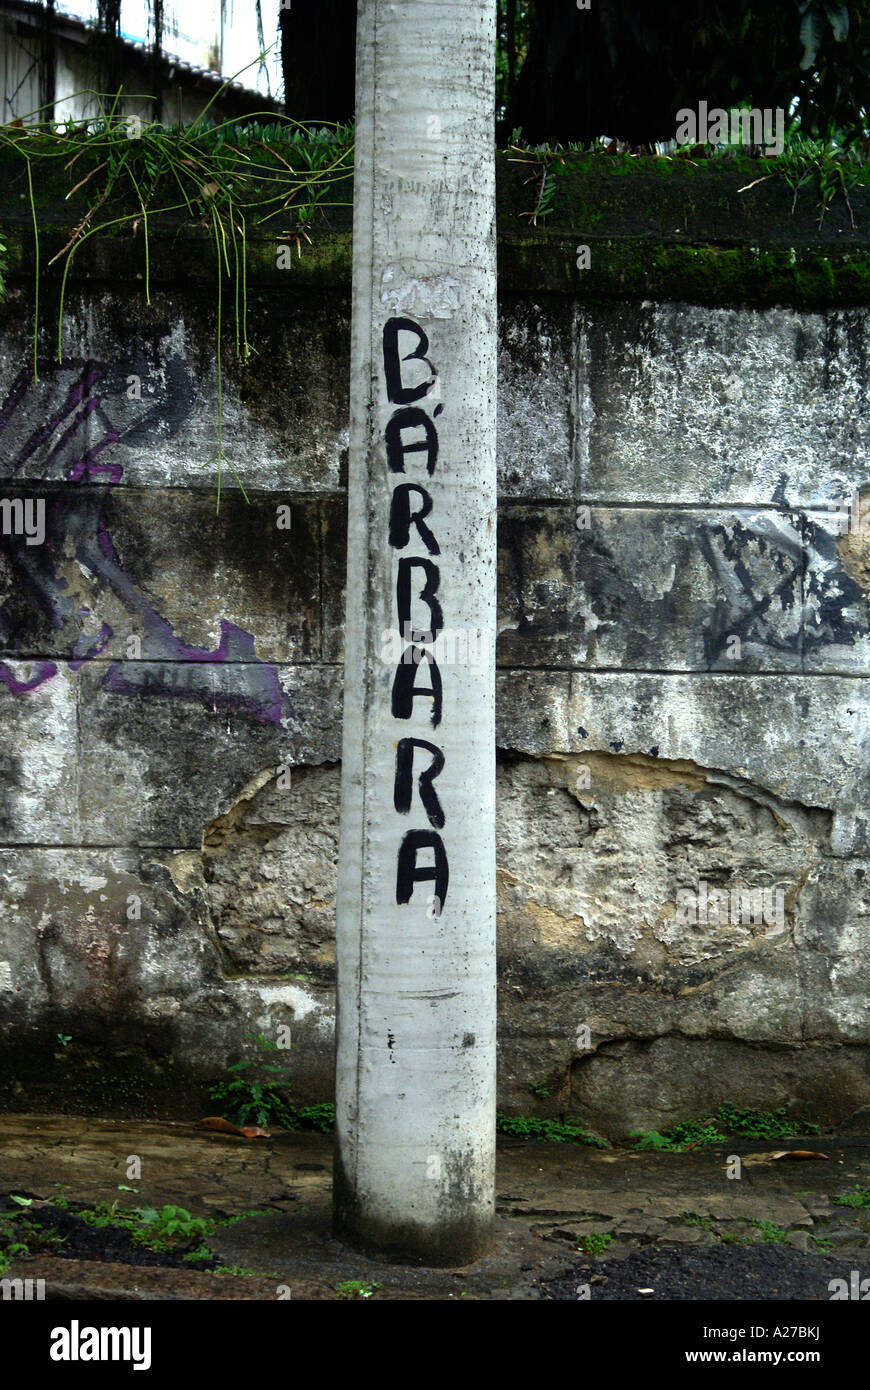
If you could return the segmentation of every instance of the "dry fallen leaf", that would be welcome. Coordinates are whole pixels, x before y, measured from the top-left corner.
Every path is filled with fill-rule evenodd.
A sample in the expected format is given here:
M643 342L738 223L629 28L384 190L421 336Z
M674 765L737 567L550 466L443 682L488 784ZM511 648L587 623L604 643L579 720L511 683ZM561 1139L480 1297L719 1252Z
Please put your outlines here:
M812 1160L817 1159L830 1161L829 1156L818 1151L813 1151L796 1149L788 1151L779 1151L772 1153L771 1157L775 1160L783 1159L804 1160Z
M270 1132L257 1126L239 1127L222 1117L213 1116L200 1119L196 1124L197 1128L215 1131L249 1139L258 1138L271 1138Z
M238 1127L222 1117L216 1117L212 1116L201 1119L197 1122L196 1127L199 1128L240 1135L241 1131Z

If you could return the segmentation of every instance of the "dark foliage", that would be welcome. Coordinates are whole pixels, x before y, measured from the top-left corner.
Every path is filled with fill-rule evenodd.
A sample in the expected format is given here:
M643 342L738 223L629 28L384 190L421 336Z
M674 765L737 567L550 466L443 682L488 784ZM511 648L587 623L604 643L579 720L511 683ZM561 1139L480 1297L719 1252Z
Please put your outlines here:
M795 102L803 135L852 139L867 133L870 98L870 0L657 0L594 0L589 9L579 9L573 0L498 0L497 110L499 139L505 144L516 127L530 143L588 141L607 135L637 147L674 137L677 111L684 107L745 105L789 110ZM294 0L278 12L287 114L306 123L351 121L354 107L356 6L349 0ZM115 90L111 78L121 0L99 0L99 59L108 79L103 90ZM155 40L162 29L163 0L152 0Z
M310 125L326 122L348 123L354 117L356 8L351 0L293 0L291 7L280 12L281 48L285 90L285 109L287 114Z
M674 138L676 111L706 100L711 107L745 104L761 108L789 108L796 97L803 133L812 135L859 134L866 125L870 80L870 7L867 0L844 4L818 0L658 0L596 0L588 11L561 0L534 0L528 52L507 111L506 130L521 126L525 139L534 142L590 141L605 134L635 145Z

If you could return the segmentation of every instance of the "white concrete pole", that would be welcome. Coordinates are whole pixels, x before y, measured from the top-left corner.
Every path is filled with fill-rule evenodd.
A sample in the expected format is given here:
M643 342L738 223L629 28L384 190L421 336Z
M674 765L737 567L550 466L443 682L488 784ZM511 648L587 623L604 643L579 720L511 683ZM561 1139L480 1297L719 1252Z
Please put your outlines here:
M486 1247L494 1204L495 1044L494 666L496 496L495 429L496 292L494 206L494 67L496 0L358 0L358 29L345 703L337 926L338 985L335 1202L335 1230L353 1242L423 1256L429 1263L463 1263Z

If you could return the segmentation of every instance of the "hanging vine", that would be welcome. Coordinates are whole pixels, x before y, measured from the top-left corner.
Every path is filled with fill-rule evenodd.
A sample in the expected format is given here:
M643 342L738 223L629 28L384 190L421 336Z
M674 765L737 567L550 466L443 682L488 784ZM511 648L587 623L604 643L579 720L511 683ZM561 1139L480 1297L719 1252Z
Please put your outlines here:
M223 447L222 325L224 277L233 284L235 354L243 361L253 352L247 334L247 259L249 231L273 225L276 237L303 243L317 215L346 203L332 199L336 184L352 172L353 150L351 126L332 126L310 130L288 116L266 112L214 122L207 113L224 89L220 89L190 127L169 127L120 114L121 88L112 99L94 94L100 116L74 122L40 121L0 126L0 156L24 162L34 241L33 371L38 380L39 293L42 274L39 203L36 194L42 172L60 168L71 185L65 200L88 195L87 207L71 228L66 243L46 264L62 264L57 327L57 360L62 363L62 325L68 280L75 255L88 239L101 233L142 232L146 302L151 303L151 239L153 218L180 214L186 222L205 229L211 241L217 267L217 309L218 449L207 464L218 463L218 507L224 466L242 483Z

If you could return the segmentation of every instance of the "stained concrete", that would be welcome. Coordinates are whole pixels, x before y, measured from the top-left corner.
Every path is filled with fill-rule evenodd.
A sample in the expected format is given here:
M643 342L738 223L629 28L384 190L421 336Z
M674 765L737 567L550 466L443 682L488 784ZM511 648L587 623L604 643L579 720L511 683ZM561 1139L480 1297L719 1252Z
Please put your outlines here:
M834 1205L832 1196L870 1182L870 1145L848 1134L779 1141L775 1145L739 1142L690 1153L647 1153L505 1139L499 1143L497 1171L497 1232L492 1252L467 1267L444 1270L391 1262L388 1256L363 1255L332 1238L330 1228L331 1140L322 1135L279 1132L269 1140L247 1141L196 1130L192 1124L145 1123L19 1115L5 1117L0 1146L4 1191L47 1201L61 1189L71 1204L181 1205L195 1216L246 1217L219 1230L206 1242L223 1264L254 1270L260 1277L236 1277L113 1265L105 1267L41 1256L16 1262L10 1274L45 1278L52 1298L277 1298L280 1286L289 1287L292 1299L335 1298L337 1286L348 1279L380 1284L374 1298L538 1299L542 1283L589 1262L582 1245L591 1234L611 1239L594 1263L594 1278L606 1278L609 1263L640 1249L650 1254L683 1246L729 1246L736 1240L765 1243L759 1220L778 1230L777 1240L806 1256L806 1277L819 1285L809 1296L827 1300L829 1279L866 1267L870 1256L870 1211ZM779 1161L772 1154L796 1146L826 1153L827 1160ZM142 1179L129 1183L126 1164L133 1153L141 1160ZM742 1177L730 1180L726 1175L735 1154L742 1156ZM121 1182L135 1187L135 1193L118 1190Z
M606 1136L690 1119L724 1101L841 1123L870 1102L867 873L869 854L867 306L861 303L754 302L731 286L711 301L641 297L630 279L601 298L534 271L525 283L504 272L499 327L499 591L497 667L500 1105L515 1112L572 1113ZM251 502L225 467L217 510L215 318L203 267L178 268L155 242L153 303L146 305L126 247L108 246L69 278L61 366L54 359L52 290L43 294L38 382L30 369L32 286L24 251L0 310L0 476L7 494L46 502L46 543L0 536L0 1103L176 1116L247 1049L247 1033L291 1026L294 1087L299 1101L330 1098L334 1007L333 929L341 719L347 448L348 294L342 279L285 278L261 257L249 281L250 361L223 361L223 444ZM679 897L708 890L781 894L776 920L681 921ZM562 243L537 240L533 251L549 266Z

